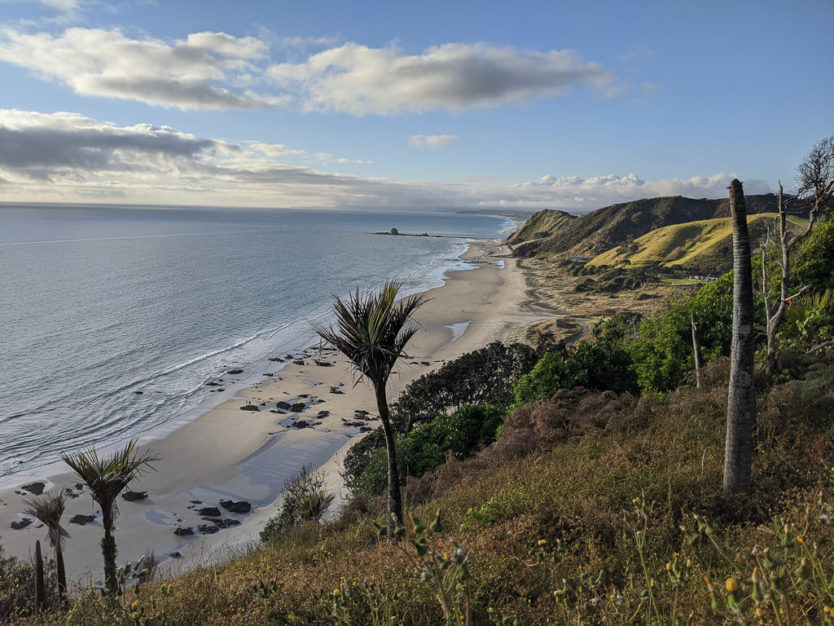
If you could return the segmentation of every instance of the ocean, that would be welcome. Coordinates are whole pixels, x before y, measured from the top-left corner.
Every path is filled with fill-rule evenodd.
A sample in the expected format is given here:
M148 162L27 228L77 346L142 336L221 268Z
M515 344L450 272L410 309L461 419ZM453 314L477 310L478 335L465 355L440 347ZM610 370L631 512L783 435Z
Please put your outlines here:
M113 207L20 207L0 205L0 477L25 472L59 460L61 453L114 443L131 436L158 437L192 419L260 378L273 357L295 352L316 342L309 321L328 318L333 296L380 285L386 278L400 278L407 294L441 285L445 271L467 267L458 259L468 237L498 237L513 225L508 219L472 214L287 210L161 209ZM207 385L231 368L245 369L236 385L224 384L222 393ZM394 226L401 233L433 236L379 236Z

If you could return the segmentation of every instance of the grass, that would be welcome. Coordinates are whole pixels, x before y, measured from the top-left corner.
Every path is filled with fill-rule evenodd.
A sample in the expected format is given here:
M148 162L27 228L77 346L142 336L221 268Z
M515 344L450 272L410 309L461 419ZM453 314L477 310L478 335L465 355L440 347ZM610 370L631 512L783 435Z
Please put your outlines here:
M732 224L730 218L717 218L667 226L650 232L636 239L632 249L625 245L611 249L593 258L588 264L592 266L614 266L659 263L668 267L691 267L715 265L716 260L726 256L726 250L731 249L732 235ZM778 215L774 213L748 215L748 223L753 239L760 239L764 236L767 226L773 226L773 221ZM801 218L789 217L790 223L797 226L805 222Z
M407 509L417 517L419 529L409 521L402 543L380 540L376 525L383 522L384 501L355 500L335 523L306 525L242 559L160 583L148 583L111 604L92 591L77 600L69 614L47 616L46 622L77 624L245 623L354 624L399 622L408 624L671 623L832 623L828 608L834 606L834 504L834 445L826 431L834 418L834 369L830 360L803 364L798 378L759 393L758 449L753 471L755 490L749 497L727 501L720 497L728 362L720 359L708 365L702 390L684 386L661 400L566 390L547 402L524 407L507 419L500 440L471 459L450 462L406 486ZM427 529L439 510L442 528Z

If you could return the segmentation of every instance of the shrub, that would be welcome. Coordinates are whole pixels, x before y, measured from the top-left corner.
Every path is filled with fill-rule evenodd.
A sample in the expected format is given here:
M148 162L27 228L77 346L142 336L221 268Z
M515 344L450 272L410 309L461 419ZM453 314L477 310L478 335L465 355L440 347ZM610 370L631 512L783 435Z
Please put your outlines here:
M600 391L609 390L620 393L637 391L637 381L631 357L627 351L612 344L598 343L584 343L575 348L556 350L547 353L536 365L531 372L520 380L515 387L515 404L519 406L551 396L558 390L579 387Z
M327 509L334 500L334 496L323 491L324 481L324 476L321 470L314 470L312 464L305 464L297 474L287 480L284 486L283 500L279 514L269 520L260 534L261 540L265 543L272 541L281 534L305 521L314 521L318 522Z

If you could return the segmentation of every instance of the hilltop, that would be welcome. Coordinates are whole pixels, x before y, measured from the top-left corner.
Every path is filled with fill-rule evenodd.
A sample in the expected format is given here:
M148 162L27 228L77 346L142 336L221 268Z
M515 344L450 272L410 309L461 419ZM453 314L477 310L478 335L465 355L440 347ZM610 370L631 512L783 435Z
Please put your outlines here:
M573 256L592 258L620 245L627 243L657 229L683 223L729 217L729 204L727 199L695 199L678 196L648 198L601 208L581 216L574 216L563 211L545 210L533 214L522 229L513 234L508 240L514 247L514 255L521 257L544 257L556 260L566 260ZM746 196L748 214L773 213L777 210L777 197L773 194ZM808 211L804 205L789 206L792 214L803 215Z

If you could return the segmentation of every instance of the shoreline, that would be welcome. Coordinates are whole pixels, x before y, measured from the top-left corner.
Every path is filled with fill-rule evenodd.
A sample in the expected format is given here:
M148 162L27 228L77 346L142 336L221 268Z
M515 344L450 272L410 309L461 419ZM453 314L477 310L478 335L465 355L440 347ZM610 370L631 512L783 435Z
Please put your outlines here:
M153 550L165 576L233 556L254 543L267 520L275 514L284 482L308 462L324 470L327 491L342 496L343 487L337 464L347 450L364 432L377 426L378 420L362 418L360 411L377 414L372 390L362 382L355 385L344 358L336 352L305 349L299 363L272 364L259 381L254 373L245 380L255 382L186 424L140 447L161 455L157 470L142 476L128 488L149 493L148 498L129 503L120 498L116 536L120 565ZM446 271L444 285L427 291L430 301L414 316L421 328L409 346L412 358L404 360L388 380L390 401L407 383L448 360L507 336L512 329L546 318L546 314L529 306L526 279L515 259L498 255L507 250L504 240L472 240L460 259L474 264L476 268ZM102 577L99 543L102 531L98 518L82 527L68 522L75 515L94 515L97 509L86 491L77 491L73 475L61 472L37 479L67 491L67 509L62 523L72 535L64 555L70 580ZM22 519L23 500L32 495L20 493L19 487L35 480L16 480L16 488L0 488L0 544L7 555L26 558L37 539L43 539L46 531L36 522L21 530L11 530L10 523ZM252 504L251 513L230 513L218 504L223 500L244 501ZM217 507L222 517L200 517L199 509ZM190 528L194 535L175 536L176 528ZM214 523L219 519L233 525L219 530ZM287 413L277 402L297 405ZM304 420L310 427L294 428L293 422ZM257 410L240 410L248 404Z

